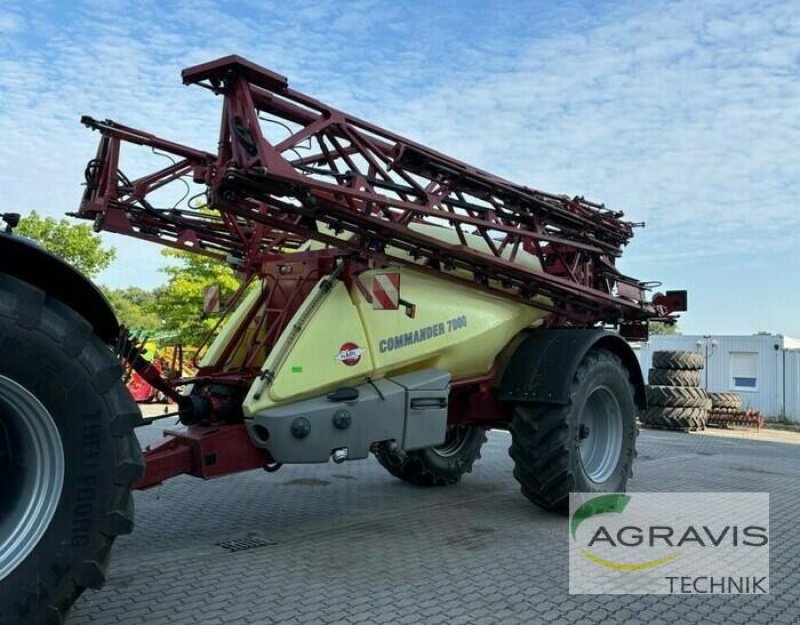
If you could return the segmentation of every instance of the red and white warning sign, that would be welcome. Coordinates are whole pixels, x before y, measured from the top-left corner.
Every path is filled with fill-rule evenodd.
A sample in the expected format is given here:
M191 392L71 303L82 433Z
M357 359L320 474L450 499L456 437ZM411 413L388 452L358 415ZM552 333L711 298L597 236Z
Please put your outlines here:
M203 309L206 314L213 314L219 312L221 306L220 289L219 285L210 285L205 288L204 293L204 300Z
M373 309L378 310L398 310L400 303L400 273L380 273L373 276L372 289L372 297Z
M356 344L351 342L347 342L342 345L339 352L336 356L335 359L349 366L354 366L359 363L365 350Z

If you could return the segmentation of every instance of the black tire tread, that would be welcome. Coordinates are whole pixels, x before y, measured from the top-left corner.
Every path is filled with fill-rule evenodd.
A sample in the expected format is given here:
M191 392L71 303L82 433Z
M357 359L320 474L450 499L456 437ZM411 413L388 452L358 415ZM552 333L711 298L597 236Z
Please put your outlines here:
M7 317L26 330L48 336L55 345L78 363L95 382L95 388L114 417L110 428L115 450L115 463L112 497L113 507L106 511L94 534L90 550L84 562L71 571L56 571L56 566L47 574L43 571L42 579L35 589L11 607L15 613L11 617L20 620L8 622L41 625L61 621L73 603L86 587L98 588L104 584L111 544L117 535L129 533L133 526L133 506L129 486L144 473L144 461L132 425L141 420L141 414L121 381L121 369L110 350L92 331L91 325L76 312L59 301L49 297L39 289L6 274L0 274L0 317ZM44 580L51 577L56 580L46 589Z
M710 403L707 393L703 388L697 387L648 385L646 389L647 401L649 406L660 406L710 408Z
M415 450L404 452L406 457L401 460L390 452L382 445L375 454L377 460L390 474L402 480L418 486L446 486L458 483L463 475L472 471L474 462L481 458L480 449L487 439L486 430L481 426L464 426L471 428L469 435L470 439L466 444L463 451L449 463L445 462L440 458L431 458L429 449Z
M644 426L655 426L665 429L687 430L692 431L703 430L707 423L707 410L700 408L664 407L659 406L650 408L642 414L640 418Z
M697 387L700 383L700 370L661 369L655 368L651 368L648 373L648 384L659 386L674 386Z
M699 352L683 351L671 351L661 350L653 352L652 363L652 367L660 369L699 370L704 368L704 358L703 354Z
M570 431L567 421L571 410L571 402L564 406L554 407L550 405L520 404L515 405L509 428L512 438L509 454L514 462L513 476L520 483L522 494L537 506L564 514L568 513L569 493L575 490L576 477L569 463ZM573 385L580 384L593 364L599 360L611 360L620 367L625 368L619 357L605 350L597 350L589 353L575 373ZM627 477L631 477L633 460L636 454L635 449L626 471ZM632 398L636 392L629 376L628 382Z
M713 409L723 409L721 408L739 410L742 404L742 399L739 394L722 392L723 393L710 392L708 395L711 401Z

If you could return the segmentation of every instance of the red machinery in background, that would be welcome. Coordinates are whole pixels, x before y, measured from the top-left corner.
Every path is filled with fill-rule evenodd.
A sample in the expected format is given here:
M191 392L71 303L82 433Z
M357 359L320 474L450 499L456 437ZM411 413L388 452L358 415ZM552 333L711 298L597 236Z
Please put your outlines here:
M152 374L147 376L151 379L157 374L160 379L170 382L192 373L187 368L184 362L182 345L177 345L161 349L161 355L158 351L150 363ZM126 385L131 395L137 403L174 403L174 398L168 395L148 382L130 363L125 373Z

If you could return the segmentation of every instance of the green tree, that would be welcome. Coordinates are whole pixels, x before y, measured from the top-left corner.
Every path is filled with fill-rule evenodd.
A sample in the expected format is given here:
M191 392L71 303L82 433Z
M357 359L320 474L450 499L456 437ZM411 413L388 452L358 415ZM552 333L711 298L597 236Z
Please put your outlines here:
M163 250L162 254L175 261L162 270L168 275L168 283L156 290L154 310L163 322L160 330L176 334L174 340L188 346L198 346L218 322L216 316L206 317L203 313L203 300L205 288L212 285L219 285L222 301L231 296L240 284L230 267L222 263L196 254L174 250Z
M89 224L77 224L66 219L58 220L52 217L44 217L34 211L22 218L15 232L32 239L49 251L89 277L94 278L114 260L116 253L113 247L103 247L101 237L93 231Z
M650 322L649 325L649 335L676 335L681 333L678 330L677 324L668 324L661 322Z
M157 295L156 291L149 291L136 287L130 287L123 289L112 289L105 286L100 287L114 309L120 322L133 330L140 330L148 334L160 333L163 325L161 318L156 311L156 305Z

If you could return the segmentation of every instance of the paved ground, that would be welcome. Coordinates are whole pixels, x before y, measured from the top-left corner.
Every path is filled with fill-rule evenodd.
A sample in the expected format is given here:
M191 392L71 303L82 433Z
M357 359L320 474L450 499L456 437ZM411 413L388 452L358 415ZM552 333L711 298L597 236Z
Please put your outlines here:
M66 625L94 623L157 625L163 623L200 624L427 624L644 623L654 625L673 623L800 624L800 446L781 442L643 430L631 490L768 491L771 495L771 596L570 596L567 591L566 520L534 508L521 496L511 474L507 433L493 432L474 471L457 486L443 489L417 489L390 477L373 459L341 465L283 467L278 473L253 472L209 482L181 477L152 490L136 494L137 526L133 534L116 541L111 576L104 590L84 594ZM246 538L258 539L265 545L232 553L216 543ZM159 436L158 425L140 430L145 443Z

